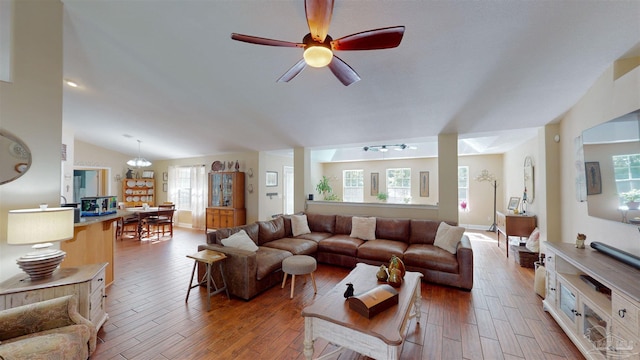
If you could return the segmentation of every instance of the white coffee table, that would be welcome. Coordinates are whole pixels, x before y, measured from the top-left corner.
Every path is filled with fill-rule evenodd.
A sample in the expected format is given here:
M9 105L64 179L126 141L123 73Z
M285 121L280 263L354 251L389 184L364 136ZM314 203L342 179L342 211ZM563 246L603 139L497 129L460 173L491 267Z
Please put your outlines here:
M356 295L381 284L377 282L376 273L379 268L375 266L359 263L353 271L339 283L328 293L318 299L311 305L304 308L302 312L305 322L304 354L306 359L311 360L314 350L314 342L318 337L340 346L338 350L317 359L321 359L332 355L343 348L347 348L376 359L399 359L406 328L411 318L416 317L419 324L421 299L420 280L423 274L416 272L406 272L405 278L401 287L397 289L399 293L399 303L369 319L350 309L348 304L343 295L349 282L354 285Z

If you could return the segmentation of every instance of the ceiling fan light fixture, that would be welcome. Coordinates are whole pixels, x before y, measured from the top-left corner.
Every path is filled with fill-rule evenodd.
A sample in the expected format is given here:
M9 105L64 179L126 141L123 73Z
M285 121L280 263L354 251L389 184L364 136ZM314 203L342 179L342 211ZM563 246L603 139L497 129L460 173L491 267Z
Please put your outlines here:
M140 145L141 141L137 139L138 143L138 157L131 159L127 161L127 165L138 168L151 166L153 164L152 163L141 156Z
M327 66L331 62L333 58L333 53L329 48L322 46L310 46L305 49L303 56L308 66L319 68Z
M387 152L389 149L385 146L387 145L383 145L379 150L381 152Z

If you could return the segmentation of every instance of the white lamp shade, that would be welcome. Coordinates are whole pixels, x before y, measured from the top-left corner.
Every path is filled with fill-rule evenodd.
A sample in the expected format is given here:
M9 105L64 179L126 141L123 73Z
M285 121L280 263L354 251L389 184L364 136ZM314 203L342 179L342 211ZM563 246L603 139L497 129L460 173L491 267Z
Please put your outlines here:
M61 241L72 239L74 235L74 209L69 207L63 208L31 209L12 210L8 213L7 236L7 243L15 245L43 243Z

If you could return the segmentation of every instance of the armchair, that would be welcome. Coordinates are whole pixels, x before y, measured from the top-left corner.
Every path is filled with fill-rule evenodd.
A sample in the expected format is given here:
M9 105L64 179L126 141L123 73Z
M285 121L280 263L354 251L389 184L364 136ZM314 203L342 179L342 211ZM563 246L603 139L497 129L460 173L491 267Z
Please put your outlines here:
M79 360L88 358L94 351L96 347L97 332L95 326L77 312L77 301L73 295L66 296L0 311L0 359L50 359L54 358Z

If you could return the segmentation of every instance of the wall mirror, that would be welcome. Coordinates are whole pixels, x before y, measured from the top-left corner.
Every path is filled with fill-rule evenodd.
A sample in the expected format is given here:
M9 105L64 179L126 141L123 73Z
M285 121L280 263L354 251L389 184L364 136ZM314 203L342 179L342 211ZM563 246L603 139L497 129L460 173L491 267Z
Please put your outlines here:
M14 135L4 129L0 129L0 163L2 167L0 174L0 184L4 184L15 180L27 172L31 165L31 152L25 143Z
M588 215L624 223L640 224L640 210L634 208L630 201L632 190L636 189L640 203L640 109L591 128L586 130L582 134L582 142L584 157Z
M531 157L527 156L524 162L524 188L526 192L526 199L523 198L523 202L525 199L528 204L532 204L534 200L534 169L533 162Z

